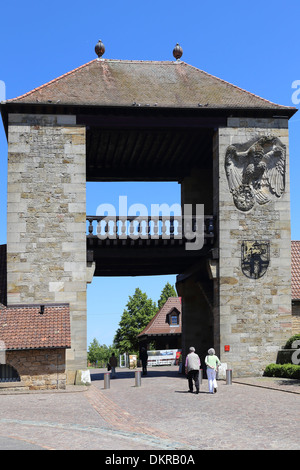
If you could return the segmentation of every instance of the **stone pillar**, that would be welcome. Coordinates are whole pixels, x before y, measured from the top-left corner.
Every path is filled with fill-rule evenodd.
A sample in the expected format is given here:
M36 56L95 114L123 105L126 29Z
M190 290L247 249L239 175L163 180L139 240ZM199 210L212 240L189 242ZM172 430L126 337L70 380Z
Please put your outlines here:
M204 257L200 259L191 260L191 265L190 270L178 276L176 286L179 294L182 298L182 353L184 361L189 351L189 347L194 346L201 360L201 366L205 371L204 359L209 348L213 346L213 333L214 329L213 320L213 283L209 277L208 260ZM193 212L195 215L196 204L204 204L204 215L213 215L213 183L212 168L206 168L204 169L193 169L190 175L184 178L181 184L181 204L184 212L184 204L193 204Z
M8 305L19 304L39 304L65 302L70 304L72 345L71 350L67 350L67 369L71 371L86 368L86 187L85 126L76 126L76 116L50 115L32 115L10 114L8 136L8 188L7 219L7 295Z
M219 341L221 360L233 369L233 376L260 375L267 364L276 361L277 351L291 335L291 302L290 211L289 158L287 120L249 119L233 119L228 119L228 127L219 129L215 135L214 150L214 173L215 177L214 200L214 211L218 219L219 264L218 269L218 288L215 293L220 326ZM229 346L230 350L225 352L225 346Z
M213 314L211 302L212 295L210 282L204 282L199 280L197 275L190 277L183 281L176 284L177 289L179 294L182 298L182 354L184 362L191 346L195 347L196 351L200 358L201 362L201 367L205 372L205 365L204 360L209 348L213 346Z

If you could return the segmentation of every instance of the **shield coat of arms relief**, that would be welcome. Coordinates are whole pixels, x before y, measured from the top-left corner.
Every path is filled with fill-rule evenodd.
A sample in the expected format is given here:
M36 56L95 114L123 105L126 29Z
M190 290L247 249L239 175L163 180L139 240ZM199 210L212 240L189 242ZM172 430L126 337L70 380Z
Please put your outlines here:
M266 272L269 265L270 257L270 243L267 241L243 241L241 248L241 266L243 274L247 277L253 279L258 279L262 277Z

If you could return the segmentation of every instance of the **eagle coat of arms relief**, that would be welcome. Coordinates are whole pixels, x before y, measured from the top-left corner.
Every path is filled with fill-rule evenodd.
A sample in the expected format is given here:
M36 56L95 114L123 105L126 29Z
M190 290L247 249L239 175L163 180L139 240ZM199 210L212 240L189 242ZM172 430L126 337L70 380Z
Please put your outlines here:
M248 211L252 209L256 203L260 205L270 202L274 197L277 198L281 197L285 189L286 153L286 148L277 137L271 136L264 136L244 144L238 144L230 145L227 149L225 157L225 170L230 191L232 194L234 203L237 208L242 211Z

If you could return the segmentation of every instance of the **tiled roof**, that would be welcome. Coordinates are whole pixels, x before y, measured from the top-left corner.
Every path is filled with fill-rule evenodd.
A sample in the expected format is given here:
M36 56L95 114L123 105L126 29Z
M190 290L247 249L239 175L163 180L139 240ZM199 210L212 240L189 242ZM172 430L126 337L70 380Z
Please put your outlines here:
M52 304L50 305L45 305L43 314L40 314L40 305L16 306L11 306L0 309L0 343L4 342L6 350L40 349L49 348L71 348L70 321L69 304Z
M7 297L7 264L6 245L0 245L0 305L6 305Z
M291 286L292 290L292 300L300 300L300 241L292 241L291 244L291 274L292 282Z
M137 336L139 337L143 336L167 334L180 334L182 330L181 327L182 324L181 319L181 297L169 297L167 301L161 309L157 313L142 332ZM179 326L171 326L168 321L168 316L175 308L179 313Z
M123 60L95 59L21 96L5 101L9 103L20 103L72 105L109 106L145 106L187 108L192 107L216 108L289 109L295 113L296 109L275 104L223 80L211 75L184 62L158 61L135 61Z

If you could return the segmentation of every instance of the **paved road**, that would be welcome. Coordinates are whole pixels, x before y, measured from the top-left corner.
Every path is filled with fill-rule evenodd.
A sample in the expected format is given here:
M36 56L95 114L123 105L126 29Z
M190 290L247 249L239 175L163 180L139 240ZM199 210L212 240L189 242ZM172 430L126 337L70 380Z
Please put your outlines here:
M31 450L98 450L115 451L122 450L177 451L249 449L286 450L300 450L299 414L300 410L300 382L265 378L240 380L229 385L220 380L217 394L209 395L206 379L202 383L199 395L187 393L187 380L179 375L176 367L151 368L148 377L142 377L141 387L135 387L134 372L118 368L117 378L110 380L110 389L104 389L103 370L92 370L92 385L88 387L68 387L67 391L44 392L12 394L0 392L0 449Z

